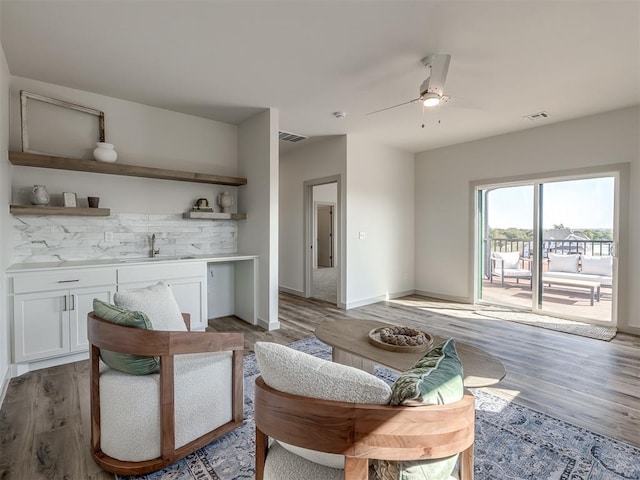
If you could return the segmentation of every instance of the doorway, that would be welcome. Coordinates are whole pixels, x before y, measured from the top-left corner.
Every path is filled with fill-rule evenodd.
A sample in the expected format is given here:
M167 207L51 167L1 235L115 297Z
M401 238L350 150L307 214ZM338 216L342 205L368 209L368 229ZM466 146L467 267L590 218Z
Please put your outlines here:
M503 305L540 313L597 324L616 325L617 280L616 255L619 176L618 172L580 177L575 176L504 184L482 185L476 187L476 255L477 261L476 302Z
M339 243L340 232L339 225L339 187L340 183L338 177L329 177L305 182L305 249L306 253L305 270L305 296L323 300L338 306L340 280Z
M315 252L315 261L317 268L333 268L333 251L334 225L333 223L335 204L330 204L316 203L316 240L317 248Z

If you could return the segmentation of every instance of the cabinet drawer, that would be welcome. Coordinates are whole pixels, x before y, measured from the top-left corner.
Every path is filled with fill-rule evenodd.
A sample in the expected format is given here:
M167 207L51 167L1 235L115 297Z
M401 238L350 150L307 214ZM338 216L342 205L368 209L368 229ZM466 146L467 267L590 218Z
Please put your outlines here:
M118 268L118 284L128 283L147 282L154 283L161 280L168 280L178 278L203 277L206 276L206 263L202 262L189 262L185 263L174 263L162 265L138 265Z
M43 272L13 276L13 293L17 294L22 293L40 291L64 289L71 289L81 287L103 285L116 285L116 272L115 268L100 269L64 270L52 272Z

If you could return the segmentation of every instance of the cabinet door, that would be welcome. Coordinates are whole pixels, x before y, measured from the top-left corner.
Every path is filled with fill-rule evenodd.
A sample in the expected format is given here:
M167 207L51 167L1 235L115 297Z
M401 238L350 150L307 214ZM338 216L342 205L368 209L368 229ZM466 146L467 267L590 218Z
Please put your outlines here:
M87 314L93 310L93 299L95 298L111 304L115 290L115 286L90 287L70 290L68 302L70 318L69 332L70 342L70 352L88 351L89 346L87 335Z
M180 308L181 312L190 314L190 320L191 330L198 330L202 331L206 329L207 323L206 300L206 287L204 279L175 279L169 282L175 298Z
M69 353L69 322L67 290L62 291L14 295L14 362L30 361L63 355Z

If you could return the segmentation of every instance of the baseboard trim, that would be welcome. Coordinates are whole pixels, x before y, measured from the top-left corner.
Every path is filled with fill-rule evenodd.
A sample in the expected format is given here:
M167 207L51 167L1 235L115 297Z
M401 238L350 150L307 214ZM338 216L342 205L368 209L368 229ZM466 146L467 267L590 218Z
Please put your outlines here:
M279 286L279 291L297 296L305 298L304 291L291 288L283 286Z
M391 299L393 299L413 294L415 290L405 290L407 291L396 292L386 295L382 295L352 302L348 302L343 308L350 309L372 304ZM342 307L342 304L339 305Z
M466 297L461 297L438 293L419 290L414 290L414 294L417 295L443 300L460 303L467 304L473 304L474 302L470 299Z
M89 359L89 352L87 351L43 360L40 360L27 363L19 363L11 365L11 376L16 377L24 374L33 371L65 364Z
M619 323L616 328L620 332L638 336L640 336L640 328L632 326L624 325L622 326L621 327Z
M11 370L10 366L7 366L2 379L2 383L0 387L0 407L2 406L8 389L9 383L11 379Z
M280 323L279 321L269 322L259 317L258 316L257 321L258 326L268 331L276 330L280 329Z

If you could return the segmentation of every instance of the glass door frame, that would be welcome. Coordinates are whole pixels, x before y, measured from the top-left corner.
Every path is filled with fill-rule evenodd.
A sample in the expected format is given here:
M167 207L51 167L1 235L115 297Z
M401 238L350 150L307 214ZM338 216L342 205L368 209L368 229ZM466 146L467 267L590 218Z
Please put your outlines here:
M471 182L471 216L472 220L471 263L470 278L474 304L495 305L480 298L482 291L482 267L485 247L482 236L484 217L482 191L489 189L523 186L532 186L534 190L533 246L532 261L532 305L524 311L585 322L597 325L617 326L619 290L618 274L619 255L625 253L621 250L619 232L622 202L620 197L628 195L629 167L627 163L609 166L543 174ZM539 187L546 183L588 179L602 177L614 177L614 208L612 232L613 239L612 252L613 257L611 322L604 322L596 320L551 312L541 307L542 296L541 271L542 218L541 211L543 190ZM517 310L522 308L511 305L502 305ZM622 179L627 179L627 185L622 185Z

